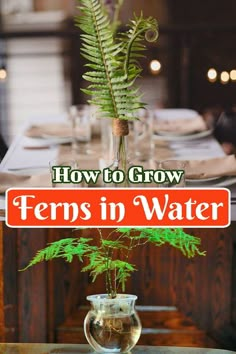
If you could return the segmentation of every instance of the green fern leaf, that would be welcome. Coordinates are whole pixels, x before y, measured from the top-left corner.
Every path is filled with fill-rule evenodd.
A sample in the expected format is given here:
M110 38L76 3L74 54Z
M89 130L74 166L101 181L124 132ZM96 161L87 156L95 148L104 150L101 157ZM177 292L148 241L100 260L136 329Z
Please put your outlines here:
M88 61L87 66L95 72L90 71L84 74L82 78L91 83L83 92L92 96L91 102L96 103L100 111L104 113L104 117L123 119L131 119L130 113L144 106L142 102L139 102L139 94L134 90L130 92L132 86L142 70L134 62L145 48L142 43L146 31L156 28L156 21L151 18L145 19L141 14L140 18L135 17L126 34L121 41L113 38L114 32L102 0L80 0L80 8L83 16L77 17L76 23L84 33L81 35L82 43L82 54ZM124 54L127 48L127 56Z

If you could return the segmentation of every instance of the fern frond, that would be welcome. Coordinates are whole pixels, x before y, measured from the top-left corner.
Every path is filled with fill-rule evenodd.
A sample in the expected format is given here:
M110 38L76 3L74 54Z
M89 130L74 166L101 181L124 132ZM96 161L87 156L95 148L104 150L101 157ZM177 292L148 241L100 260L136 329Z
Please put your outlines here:
M38 263L58 258L62 258L66 261L71 262L75 256L82 262L86 259L87 261L80 271L85 272L89 272L93 282L104 273L106 281L106 291L113 298L116 294L120 286L125 292L125 285L128 279L136 269L132 263L129 263L129 257L132 250L137 247L151 243L158 247L167 244L181 251L183 255L190 258L196 255L204 256L206 253L200 250L200 246L201 242L200 238L187 234L183 229L159 228L155 229L151 228L126 228L124 227L113 230L104 238L102 232L99 228L99 238L93 245L94 238L68 238L57 241L50 244L44 249L37 252L36 256L31 260L29 264L24 270Z
M116 281L118 282L118 286L121 285L121 288L124 293L125 289L125 285L128 279L136 269L134 265L124 261L118 260L113 260L110 265L111 269L116 271Z
M206 252L200 250L199 248L201 243L201 239L197 237L185 233L183 229L179 228L176 229L166 228L161 229L157 228L156 229L150 228L134 228L129 230L129 237L133 236L135 240L145 240L159 247L165 244L168 244L173 247L180 250L185 257L191 258L197 255L204 256L206 255ZM123 232L124 229L118 229L118 231Z
M24 270L43 261L47 261L52 260L56 258L64 258L66 262L71 263L75 255L78 257L80 261L83 261L83 257L92 252L92 253L96 251L98 247L88 244L93 240L90 238L84 238L68 238L57 241L50 244L44 249L38 251L33 259L29 263L26 268L22 269Z
M134 19L130 21L127 32L122 34L122 40L124 44L123 51L124 67L124 71L128 74L130 68L130 64L135 64L137 59L144 56L138 52L146 51L146 47L143 43L143 35L145 35L146 40L152 42L150 41L155 41L158 37L158 25L156 20L151 17L145 19L142 14L138 17L134 14ZM148 34L152 32L154 37L151 38ZM130 61L135 58L135 61Z
M131 90L135 82L141 71L135 60L143 55L141 53L146 47L142 44L146 31L156 31L157 25L156 21L151 18L145 19L142 14L139 18L135 16L129 27L127 33L118 39L114 38L114 30L111 23L103 0L80 0L80 7L82 14L76 21L77 24L83 32L81 36L82 42L81 54L89 61L86 65L90 70L83 75L83 78L90 83L87 88L81 91L93 97L90 102L97 105L104 117L111 118L126 119L124 120L132 119L132 113L145 106L140 100L140 96L137 90ZM122 1L118 0L117 7L121 5Z

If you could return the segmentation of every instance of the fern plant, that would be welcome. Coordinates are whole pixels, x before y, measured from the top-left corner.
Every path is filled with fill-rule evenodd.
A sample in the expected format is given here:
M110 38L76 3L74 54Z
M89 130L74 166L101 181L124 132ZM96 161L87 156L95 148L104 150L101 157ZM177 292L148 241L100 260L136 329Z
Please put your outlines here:
M88 102L98 107L104 118L109 118L113 119L113 135L117 137L115 156L115 169L122 168L126 173L127 163L127 157L125 139L129 132L128 120L135 119L135 112L146 105L141 100L141 96L138 89L134 85L142 70L139 65L138 59L143 56L142 52L146 49L143 43L145 39L149 41L155 41L158 37L158 28L157 21L151 17L144 18L143 14L136 16L129 22L126 32L119 34L116 33L118 23L119 12L124 0L116 0L114 12L114 16L110 16L107 10L108 0L80 0L79 5L82 15L76 17L76 24L82 31L81 38L82 42L81 53L88 62L85 65L88 70L82 77L89 82L88 88L81 90L91 97ZM128 186L127 178L123 186Z
M145 228L118 228L111 231L108 235L104 236L102 230L98 228L99 236L97 243L96 237L92 238L81 237L79 238L68 238L57 241L50 244L44 249L40 250L30 262L25 269L44 261L52 260L57 258L61 258L70 263L75 257L84 264L81 270L83 272L89 272L93 282L101 275L105 274L105 281L106 291L110 298L115 298L120 288L124 293L127 280L136 269L135 265L129 262L129 260L132 250L150 243L158 247L167 244L181 251L183 255L190 258L196 255L205 255L205 252L200 251L199 247L201 242L199 238L190 235L186 233L181 229L173 229L167 228L161 229Z
M156 40L158 36L157 25L157 21L150 17L145 19L142 14L138 17L135 15L133 20L129 23L127 31L122 34L115 35L113 26L114 22L110 20L103 0L80 0L80 9L83 15L76 18L76 23L84 33L81 35L82 43L81 54L89 61L85 66L90 69L82 77L90 83L88 88L82 90L87 94L93 96L89 102L97 106L105 117L123 120L130 120L133 112L144 106L140 100L140 96L137 89L133 88L134 83L141 71L137 61L145 47L142 43L146 33L146 39L150 41ZM118 8L122 2L117 4Z

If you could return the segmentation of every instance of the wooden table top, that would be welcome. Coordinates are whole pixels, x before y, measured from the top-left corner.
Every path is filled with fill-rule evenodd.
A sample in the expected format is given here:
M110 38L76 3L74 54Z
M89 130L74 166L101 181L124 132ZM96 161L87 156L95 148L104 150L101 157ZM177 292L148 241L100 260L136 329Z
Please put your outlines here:
M18 343L14 344L4 344L0 343L0 354L85 354L83 353L90 354L96 353L87 345L80 345L58 344L22 344ZM230 354L235 352L220 349L220 350L215 349L193 348L169 347L156 347L142 346L138 346L132 350L132 354L191 354Z

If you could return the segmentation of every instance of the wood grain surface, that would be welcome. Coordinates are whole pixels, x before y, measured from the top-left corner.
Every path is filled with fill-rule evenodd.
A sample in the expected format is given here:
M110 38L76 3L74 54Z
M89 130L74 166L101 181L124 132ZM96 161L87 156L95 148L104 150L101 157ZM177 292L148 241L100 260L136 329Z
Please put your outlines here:
M157 306L178 307L172 313L142 314L146 328L151 328L150 333L146 333L141 340L146 344L167 344L175 345L208 346L235 349L235 293L235 237L236 223L233 223L228 229L196 229L187 231L202 238L202 248L207 251L207 257L197 257L191 260L184 258L178 251L166 246L159 248L151 246L136 249L132 256L131 260L139 269L127 284L127 293L134 293L138 295L138 305L147 306ZM71 319L71 315L78 313L80 307L87 304L86 295L105 292L102 277L95 283L91 283L91 278L85 273L80 273L81 265L76 259L72 264L67 264L61 260L40 264L22 273L17 270L25 267L37 250L44 247L49 242L66 237L74 237L80 235L82 231L73 231L69 229L11 229L2 223L3 258L0 263L2 268L4 291L4 321L6 340L13 342L17 340L23 342L41 342L62 340L62 333L61 329L67 321ZM83 230L84 234L96 238L98 234L93 230ZM158 333L159 327L168 329L167 333ZM72 342L72 335L67 330L67 340Z
M13 229L6 227L5 223L1 223L3 231L2 248L3 246L3 271L2 275L4 283L4 303L5 325L5 341L10 342L14 342L18 340L18 303L17 294L18 290L17 281L18 277L17 268L17 229Z
M17 229L17 261L18 259L17 265L18 301L18 308L19 342L26 342L30 340L33 342L47 342L47 296L46 269L47 265L46 262L40 264L23 272L19 272L19 270L25 268L29 261L36 252L44 247L45 247L46 237L46 231L43 229Z
M4 283L3 276L1 276L0 279L0 341L3 342L5 341L5 323L4 304ZM0 274L3 275L3 237L2 222L0 225Z

